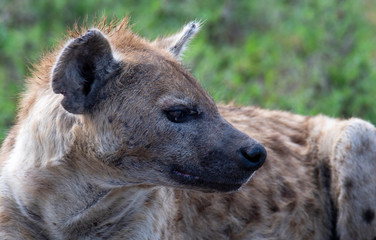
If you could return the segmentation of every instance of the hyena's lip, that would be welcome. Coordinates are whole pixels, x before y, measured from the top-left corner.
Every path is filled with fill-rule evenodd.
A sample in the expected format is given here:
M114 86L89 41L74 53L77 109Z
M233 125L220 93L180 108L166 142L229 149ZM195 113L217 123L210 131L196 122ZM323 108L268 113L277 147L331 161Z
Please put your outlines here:
M200 177L189 174L190 173L181 172L175 169L174 171L173 169L173 174L174 174L188 180L199 180L200 178Z
M226 192L238 190L244 183L248 181L250 177L245 180L240 180L234 181L229 179L227 182L221 181L215 181L207 175L203 176L198 176L198 174L193 174L187 171L184 171L174 166L171 169L170 174L171 178L177 182L177 183L182 184L189 187L189 188L202 190L211 192L216 191Z

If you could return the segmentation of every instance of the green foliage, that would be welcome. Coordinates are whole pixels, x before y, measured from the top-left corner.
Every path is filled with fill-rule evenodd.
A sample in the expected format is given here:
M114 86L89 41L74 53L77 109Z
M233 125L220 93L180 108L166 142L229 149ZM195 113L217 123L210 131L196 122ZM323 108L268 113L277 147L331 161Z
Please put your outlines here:
M373 105L376 93L376 30L376 6L372 0L315 0L211 1L188 0L182 1L111 0L107 1L45 0L34 1L28 0L2 0L0 4L0 142L13 122L17 97L29 72L30 63L36 63L42 53L56 44L57 40L62 37L66 29L76 22L81 22L87 17L91 21L97 15L116 16L120 18L130 14L135 32L152 39L161 34L173 33L185 23L194 19L201 19L205 21L202 31L193 42L184 60L194 74L217 101L224 102L234 101L239 104L255 105L266 108L287 110L302 114L316 114L321 113L337 117L360 117L376 123L376 109Z

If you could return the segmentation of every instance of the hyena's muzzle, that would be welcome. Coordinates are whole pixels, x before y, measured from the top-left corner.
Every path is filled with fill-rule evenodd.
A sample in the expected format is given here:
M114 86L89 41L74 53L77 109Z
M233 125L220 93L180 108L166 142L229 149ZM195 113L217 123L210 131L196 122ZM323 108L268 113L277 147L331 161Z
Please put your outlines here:
M193 147L198 150L197 162L193 161L189 163L189 161L181 163L175 163L170 166L170 176L176 181L182 184L206 190L229 191L237 190L243 184L247 182L256 170L260 168L264 163L267 155L266 151L263 145L234 128L220 117L221 121L220 126L216 129L215 127L209 128L208 133L203 130L200 135L195 137L192 143Z

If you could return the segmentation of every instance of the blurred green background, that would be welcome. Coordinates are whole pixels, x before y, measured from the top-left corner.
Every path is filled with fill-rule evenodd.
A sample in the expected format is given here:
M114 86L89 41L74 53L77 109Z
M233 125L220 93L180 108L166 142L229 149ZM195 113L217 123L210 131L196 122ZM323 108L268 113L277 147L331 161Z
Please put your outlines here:
M122 17L129 14L134 25L134 31L153 40L157 35L173 33L190 20L200 19L205 21L203 29L192 43L184 58L186 64L203 85L218 102L233 102L244 105L256 105L264 108L288 110L296 113L313 115L321 113L337 117L360 117L376 123L376 52L376 2L372 0L282 0L235 1L223 0L217 1L187 0L176 1L114 0L103 1L51 0L0 0L0 143L14 121L17 99L23 88L25 76L30 74L28 68L40 58L43 52L52 48L63 35L66 30L76 22L81 22L87 16L90 21L94 19L95 14Z

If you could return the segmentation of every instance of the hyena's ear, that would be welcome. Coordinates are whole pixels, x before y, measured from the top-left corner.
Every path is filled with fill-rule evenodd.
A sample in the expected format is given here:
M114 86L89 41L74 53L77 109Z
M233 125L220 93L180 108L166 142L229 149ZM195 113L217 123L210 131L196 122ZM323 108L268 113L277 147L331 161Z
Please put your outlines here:
M154 46L168 50L175 58L179 59L180 57L183 53L186 47L189 42L200 29L201 23L198 21L193 21L184 26L182 30L177 33L172 35L165 38L158 38L154 41L152 43Z
M94 29L88 31L86 34L69 42L58 57L52 71L51 83L53 91L58 94L63 94L62 106L70 113L79 114L87 113L95 104L97 100L97 96L99 89L106 83L106 78L115 68L117 64L113 56L110 44L104 35L98 30Z

